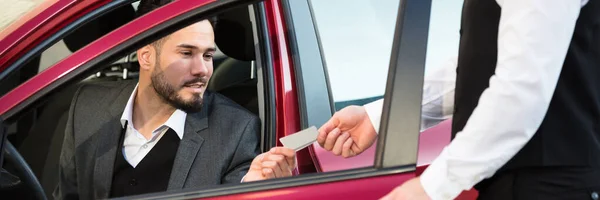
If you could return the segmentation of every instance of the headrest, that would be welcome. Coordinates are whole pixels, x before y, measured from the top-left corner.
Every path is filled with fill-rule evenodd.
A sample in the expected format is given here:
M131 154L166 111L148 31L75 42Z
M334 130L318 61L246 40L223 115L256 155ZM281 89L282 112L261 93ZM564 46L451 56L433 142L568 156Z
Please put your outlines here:
M94 41L110 32L127 23L131 21L135 18L135 11L132 5L126 5L116 9L93 20L88 22L81 27L77 29L64 38L64 41L68 49L72 52L74 52Z
M209 81L208 85L208 89L218 92L222 90L236 85L251 79L252 68L251 67L251 62L246 61L242 61L231 58L226 58L214 71Z
M219 49L226 55L235 59L245 61L250 61L255 59L254 48L254 44L252 26L249 16L249 11L247 6L243 6L228 10L225 12L218 15L218 21L215 28L215 42Z

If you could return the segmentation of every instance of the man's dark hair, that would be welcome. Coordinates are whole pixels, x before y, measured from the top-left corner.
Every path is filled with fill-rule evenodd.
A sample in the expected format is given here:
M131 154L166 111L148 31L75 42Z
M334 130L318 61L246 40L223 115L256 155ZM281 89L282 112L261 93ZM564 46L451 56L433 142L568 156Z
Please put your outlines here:
M138 8L136 12L136 17L139 17L148 13L156 9L169 3L175 1L173 0L141 0L138 6ZM151 43L152 46L157 50L157 54L160 54L160 50L165 40L170 36L168 35ZM216 26L217 18L215 17L209 17L207 20L210 22L214 30Z

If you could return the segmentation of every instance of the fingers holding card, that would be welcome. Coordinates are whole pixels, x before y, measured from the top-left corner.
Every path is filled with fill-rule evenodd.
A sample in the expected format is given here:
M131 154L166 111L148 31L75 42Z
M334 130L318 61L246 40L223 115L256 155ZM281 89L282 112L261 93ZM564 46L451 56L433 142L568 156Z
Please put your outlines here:
M247 182L254 181L276 178L289 177L293 175L293 171L296 166L295 151L292 149L284 147L274 147L268 152L266 152L256 157L253 161L248 172L244 178L243 182Z

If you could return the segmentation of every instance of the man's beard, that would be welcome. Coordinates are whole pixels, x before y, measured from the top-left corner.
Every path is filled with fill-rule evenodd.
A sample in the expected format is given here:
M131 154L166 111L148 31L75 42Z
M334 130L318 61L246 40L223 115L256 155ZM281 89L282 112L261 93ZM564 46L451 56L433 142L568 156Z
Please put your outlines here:
M202 109L203 103L203 99L202 95L195 96L190 100L187 101L181 98L177 92L176 86L169 84L164 73L158 64L155 65L155 69L151 76L151 84L154 89L163 101L178 109L183 111L187 113L191 113L198 112ZM186 84L201 82L205 85L207 84L206 78L197 77L191 80L185 82L183 85L188 85Z

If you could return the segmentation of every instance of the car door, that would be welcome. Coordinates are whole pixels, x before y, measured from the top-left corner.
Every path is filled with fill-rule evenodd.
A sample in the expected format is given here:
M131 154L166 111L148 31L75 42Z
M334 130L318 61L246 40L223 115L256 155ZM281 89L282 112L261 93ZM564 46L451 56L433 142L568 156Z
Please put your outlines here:
M391 53L395 20L385 19L391 15L396 16L398 4L391 1L367 1L320 1L325 4L336 5L316 11L315 7L319 0L299 1L282 1L292 58L294 78L300 112L300 125L303 129L314 125L319 126L331 117L332 113L348 105L361 105L382 98L377 92L386 87L376 88L379 84L365 84L375 91L355 91L360 98L355 97L348 101L339 101L332 93L331 79L332 71L328 69L328 64L339 64L325 61L326 57L334 51L344 51L337 47L324 53L323 41L335 37L348 37L343 34L355 36L356 34L335 30L339 35L331 36L324 38L318 24L320 19L314 17L321 12L330 12L332 24L323 24L329 29L336 29L354 27L358 24L365 21L347 22L364 16L365 12L355 12L370 6L377 7L375 11L379 17L389 21L366 21L368 22L382 23L383 28L391 22L391 34L388 41L384 32L381 38L354 38L344 41L349 43L362 40L363 45L358 45L356 55L351 54L341 55L347 57L341 61L358 59L347 59L353 55L362 58L378 58L385 60L374 63L368 63L363 71L353 69L353 65L342 65L347 69L337 69L345 72L354 71L370 77L362 77L367 81L383 78L384 86L388 67L384 69L372 69L384 62L388 66L390 55L378 55L372 56L373 53ZM421 28L428 25L429 30L409 30L428 35L424 40L417 40L422 38L412 38L411 46L418 52L422 46L415 44L422 43L433 50L426 52L428 61L437 65L437 60L449 55L438 54L452 54L452 47L458 47L458 39L454 38L453 31L458 35L458 25L459 17L453 18L447 15L448 10L454 10L459 13L455 16L460 16L461 2L446 2L436 1L437 5L430 6L438 12L431 20L427 9L412 7L422 13L411 20L419 20L418 25L413 24L412 28ZM318 172L330 172L372 167L375 160L377 145L374 145L360 155L347 159L337 156L324 150L316 144L308 148ZM421 173L449 142L450 130L450 120L446 120L420 134L418 144L417 174ZM316 187L296 192L302 197L340 197L340 193L349 192L348 188L355 189L353 185L343 189L324 184L324 188ZM477 195L476 191L469 191L460 195L457 199L474 199ZM234 198L252 197L256 196L265 197L272 194L256 192L246 195L239 195ZM390 42L389 46L379 43L364 46L364 42L373 42L373 40L386 41ZM346 8L353 19L342 19L349 16L339 13ZM345 197L359 198L360 194L353 193ZM273 194L289 192L291 189L282 189ZM364 31L378 32L383 30L372 30L365 26ZM299 198L291 195L278 198ZM328 196L331 190L342 190L334 191L335 195ZM346 45L342 47L352 49L351 45ZM433 39L433 44L427 41L427 39ZM437 49L450 49L450 53L446 51ZM413 54L407 56L421 56ZM340 8L333 12L336 7ZM382 72L384 77L379 76ZM373 73L368 70L377 71Z
M307 8L309 2L269 0L259 2L255 1L205 1L179 0L157 10L114 31L83 48L34 77L0 98L0 117L9 121L13 121L27 110L42 102L52 93L81 79L98 65L107 64L125 52L134 50L147 42L162 36L192 20L197 19L239 6L252 4L257 20L254 30L258 43L256 47L259 55L257 59L258 76L263 80L259 85L262 101L261 117L264 123L264 150L276 145L278 138L295 132L310 125L320 125L332 114L332 109L318 110L327 106L318 107L307 106L306 102L315 102L323 99L311 99L311 88L299 89L298 79L302 79L303 83L310 82L311 70L308 66L313 63L319 66L319 62L307 62L311 57L299 50L308 48L312 45L299 38L302 34L296 26L302 22L290 21L290 17L307 14L289 10L285 7ZM385 103L374 165L369 167L325 173L311 173L312 158L298 156L299 176L237 185L228 185L204 189L191 189L143 195L131 198L160 199L185 199L206 197L227 199L250 198L298 199L327 198L362 198L371 199L381 197L397 185L415 176L418 136L418 127L427 27L422 25L427 23L431 1L406 0L399 4L397 19L385 92ZM311 113L324 112L329 115L311 119L307 113L309 109ZM316 75L325 73L322 68Z
M395 0L359 1L350 0L328 1L310 0L306 1L290 1L286 7L289 11L286 19L295 29L291 45L299 62L304 62L301 68L296 67L296 81L299 88L301 107L301 123L304 128L311 125L320 125L330 118L331 114L349 105L364 105L382 98L384 90L393 37L395 20L392 16L398 13L397 6L400 1ZM422 26L428 26L426 41L422 41L426 47L424 80L437 85L447 80L438 78L440 71L445 72L453 69L443 65L452 65L457 56L462 1L431 1L430 15L418 16ZM441 152L450 141L451 119L436 119L431 123L420 123L422 131L419 135L416 174L420 175L425 169ZM316 170L320 172L332 172L373 166L376 156L376 144L359 155L349 158L337 156L315 144L309 148ZM424 93L421 109L427 112L427 99L443 93L435 90L439 93ZM473 199L478 195L474 189L461 194L457 199ZM443 89L453 91L453 87ZM424 88L433 87L425 84ZM427 116L431 113L421 113Z
M307 119L326 119L331 116L323 112L315 112L321 110L331 110L335 112L349 105L356 105L361 106L382 98L384 93L387 70L389 62L395 22L393 17L397 12L398 0L359 1L355 0L345 1L340 0L326 1L311 0L308 5L313 23L292 23L301 30L314 30L317 34L315 43L303 42L299 44L315 44L304 50L304 54L315 53L310 60L314 62L322 62L322 65L310 64L303 68L314 68L316 72L324 71L318 76L314 73L310 73L310 81L300 82L306 90L307 97L306 108L317 108L312 111L306 110ZM427 46L425 79L432 79L438 72L442 61L453 57L457 54L461 1L432 1L432 8L429 26ZM435 87L435 92L424 93L423 103L424 115L432 116L422 120L417 167L425 166L440 153L442 149L450 141L450 121L443 117L451 116L451 112L442 117L437 115L439 109L435 108L432 112L428 103L434 97L444 94ZM375 157L375 145L360 155L347 159L336 156L317 146L311 149L319 171L332 171L371 166ZM439 85L443 80L426 80L429 84L424 84L424 89ZM298 35L305 38L309 34L303 33ZM444 90L454 91L451 86ZM447 70L441 72L452 71L451 67ZM329 11L336 8L336 12ZM332 103L326 104L327 100Z
M175 194L155 197L162 198L254 199L299 199L330 198L375 199L381 197L405 181L415 176L422 81L425 57L430 1L412 1L408 0L399 5L398 21L389 63L389 74L387 78L383 118L380 130L376 157L371 166L330 172L306 173L293 177L215 189L203 192L192 191L182 194ZM270 23L285 23L284 29L275 25L276 33L287 33L284 38L290 46L277 46L282 49L289 49L289 54L278 57L286 60L291 59L291 69L283 68L284 72L274 72L290 79L285 81L283 86L296 93L288 93L283 107L290 108L299 107L299 118L295 121L285 121L284 123L298 123L300 127L319 126L332 115L331 102L328 98L328 92L323 64L309 7L309 1L269 1L268 4L283 3L282 9L284 13L284 22L275 21ZM278 45L284 42L270 40ZM268 12L279 12L276 10L268 10ZM290 78L287 74L294 74ZM298 98L297 102L292 100Z

